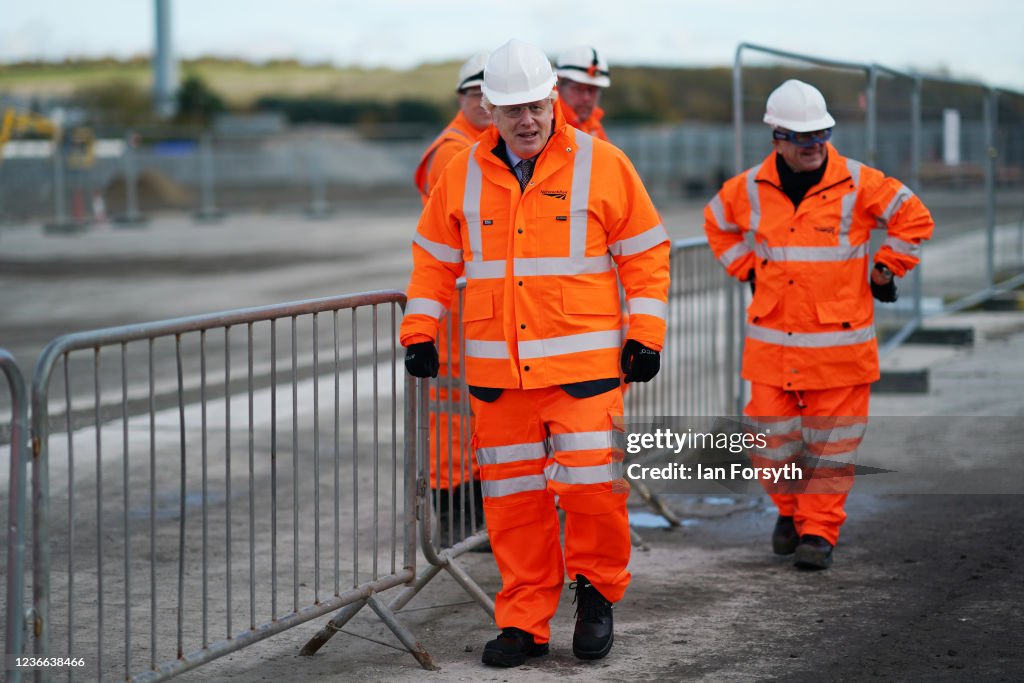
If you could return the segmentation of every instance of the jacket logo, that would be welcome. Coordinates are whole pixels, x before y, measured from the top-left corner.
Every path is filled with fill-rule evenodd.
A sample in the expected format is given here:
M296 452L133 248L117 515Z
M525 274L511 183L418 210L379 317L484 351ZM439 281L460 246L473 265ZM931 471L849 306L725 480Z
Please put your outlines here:
M814 229L816 231L829 234L835 234L837 228L829 226L815 226Z
M543 195L549 197L565 200L567 196L567 191L557 190L556 191L542 190L541 193Z

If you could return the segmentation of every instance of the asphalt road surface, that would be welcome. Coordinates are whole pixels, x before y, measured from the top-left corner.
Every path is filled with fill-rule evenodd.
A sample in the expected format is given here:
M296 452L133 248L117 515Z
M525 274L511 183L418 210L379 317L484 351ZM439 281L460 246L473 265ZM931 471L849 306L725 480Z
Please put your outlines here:
M803 573L771 553L768 539L775 514L762 494L668 497L685 524L674 529L640 529L648 549L635 551L632 561L633 585L616 610L616 645L607 659L584 664L571 656L572 608L568 587L553 627L552 654L516 671L493 670L480 665L481 646L498 632L485 614L443 573L399 615L442 668L428 675L407 653L395 650L393 636L366 609L313 658L300 657L297 650L323 623L319 619L183 675L182 681L327 680L652 680L738 681L807 678L826 680L1022 680L1023 609L1024 481L1019 468L1000 469L1024 438L1024 314L1008 313L955 317L954 323L975 327L977 344L964 349L907 348L892 362L930 367L929 394L873 397L872 415L914 416L916 429L901 429L899 422L881 423L870 435L894 453L907 455L903 470L930 457L962 461L963 472L987 470L988 476L970 493L948 485L934 493L857 485L832 570ZM408 244L419 209L416 202L361 202L323 222L284 215L232 216L219 224L195 224L186 216L159 216L140 230L97 225L81 235L47 236L38 226L4 227L0 235L0 346L12 350L27 376L46 341L68 332L358 291L404 288L411 263ZM701 205L666 207L665 222L674 238L701 234ZM492 595L501 585L491 555L465 555L466 570ZM956 202L950 201L952 216L942 229L948 240L957 236ZM1000 433L970 428L972 424L987 425Z

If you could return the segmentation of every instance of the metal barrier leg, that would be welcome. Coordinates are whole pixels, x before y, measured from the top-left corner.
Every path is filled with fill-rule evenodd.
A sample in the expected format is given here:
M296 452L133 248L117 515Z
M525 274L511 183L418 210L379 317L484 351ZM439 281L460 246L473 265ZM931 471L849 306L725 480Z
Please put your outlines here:
M448 559L445 568L462 587L488 614L493 620L494 616L494 603L478 584L456 563L454 559Z
M632 481L631 485L654 512L666 519L672 526L681 526L681 522L678 518L657 495L650 490L647 485L640 481Z
M443 567L438 565L430 565L427 569L416 581L413 585L403 589L396 598L389 603L389 607L395 611L399 611L432 579L440 572Z
M420 644L411 631L398 621L393 610L382 602L377 595L373 594L366 598L345 606L312 638L306 643L300 651L301 656L312 656L367 604L389 628L425 670L437 670L430 655Z
M393 612L375 595L371 595L368 600L370 606L378 616L401 641L425 670L437 670L430 655L419 643L408 629L398 621Z
M630 527L630 532L631 544L639 549L643 551L648 551L649 549L642 537L634 528Z
M363 599L345 606L312 638L304 645L299 654L303 656L312 656L367 604L367 600Z

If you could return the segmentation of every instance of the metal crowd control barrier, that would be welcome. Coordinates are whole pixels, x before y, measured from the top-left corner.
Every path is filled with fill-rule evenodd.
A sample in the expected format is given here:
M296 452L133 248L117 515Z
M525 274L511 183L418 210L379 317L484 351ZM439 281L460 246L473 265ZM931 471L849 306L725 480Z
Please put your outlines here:
M9 478L6 483L8 508L6 543L5 655L16 656L24 654L25 636L25 618L24 585L27 497L28 437L27 396L24 381L12 355L0 348L0 368L6 376L11 402ZM12 670L7 672L6 680L12 683L22 680L20 671ZM6 667L14 662L5 662Z
M418 404L421 408L418 423L416 467L421 549L429 565L418 577L414 584L404 589L387 606L398 612L442 571L446 572L494 619L494 602L457 561L462 554L483 548L488 541L484 518L477 515L479 491L472 486L470 407L464 376L449 364L435 380L420 382ZM461 319L465 281L460 279L454 307L456 315L445 317L447 346L443 350L448 358L463 357L465 344L457 324L452 321ZM355 615L354 607L340 611L303 649L303 654L313 654ZM430 486L432 472L440 476L445 470L449 486L434 489ZM444 434L459 433L457 447L451 438L440 438ZM454 484L456 472L461 483ZM442 516L443 508L452 512Z
M729 415L734 410L738 351L738 338L735 327L736 317L732 281L714 257L705 237L674 241L671 254L671 285L668 300L667 330L659 374L651 383L630 383L625 398L625 414L629 420L670 416L697 418ZM631 486L652 509L675 527L681 522L671 509L641 481L632 481Z
M376 594L416 580L416 494L411 438L402 441L397 326L404 294L387 291L326 298L67 335L51 342L39 359L33 384L33 600L36 655L84 658L85 667L67 670L68 678L163 680L339 608L356 611L368 604L426 669L433 666L429 655ZM416 431L416 392L406 379L405 435Z

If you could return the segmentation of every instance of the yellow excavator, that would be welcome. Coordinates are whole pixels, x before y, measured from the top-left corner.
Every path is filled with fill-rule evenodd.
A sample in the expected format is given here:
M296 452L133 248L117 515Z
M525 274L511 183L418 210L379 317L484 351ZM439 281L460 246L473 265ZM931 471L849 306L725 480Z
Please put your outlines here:
M46 136L53 140L55 144L62 144L62 130L60 125L51 119L33 112L22 112L12 107L6 107L0 119L0 163L2 163L4 146L15 135L33 134ZM70 137L70 148L67 159L68 166L72 168L90 168L95 161L94 152L95 137L92 129L85 127L78 127L73 130Z

